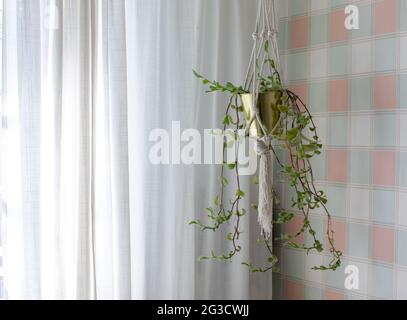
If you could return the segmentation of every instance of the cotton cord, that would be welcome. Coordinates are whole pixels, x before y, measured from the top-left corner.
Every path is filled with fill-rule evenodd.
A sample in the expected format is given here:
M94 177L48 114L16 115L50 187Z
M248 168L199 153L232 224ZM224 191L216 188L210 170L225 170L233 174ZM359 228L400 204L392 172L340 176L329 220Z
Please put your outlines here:
M257 16L255 29L252 36L254 42L246 77L245 84L245 90L251 87L253 99L252 104L253 108L252 113L254 116L248 123L247 132L255 119L256 119L264 138L257 138L256 151L260 157L259 176L259 193L258 216L258 221L260 225L262 234L269 240L272 236L273 204L273 155L271 147L271 137L267 133L260 116L260 111L258 107L258 100L260 84L257 80L257 72L262 73L266 64L266 57L263 47L268 40L273 50L273 57L277 68L281 75L278 45L278 39L277 18L275 8L275 0L260 0L259 10Z
M257 140L257 144L256 153L260 156L259 175L259 192L258 215L258 221L261 227L262 234L264 235L266 239L270 239L272 235L273 206L273 155L270 147L271 139L267 137L265 138Z

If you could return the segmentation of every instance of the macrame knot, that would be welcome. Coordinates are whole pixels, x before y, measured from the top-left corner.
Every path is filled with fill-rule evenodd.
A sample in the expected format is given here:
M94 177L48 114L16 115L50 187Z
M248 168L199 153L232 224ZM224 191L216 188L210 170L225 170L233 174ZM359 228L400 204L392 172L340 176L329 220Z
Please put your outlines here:
M260 38L260 37L259 33L254 32L252 35L253 40L259 40Z
M270 38L274 36L276 34L278 34L277 30L273 29L271 30L267 30L267 29L262 32L262 37L266 39L266 38Z
M262 137L264 138L257 139L256 149L256 153L260 156L264 155L270 152L271 148L271 138L269 137Z
M270 30L267 31L267 36L270 37L271 37L278 34L278 31L274 29Z

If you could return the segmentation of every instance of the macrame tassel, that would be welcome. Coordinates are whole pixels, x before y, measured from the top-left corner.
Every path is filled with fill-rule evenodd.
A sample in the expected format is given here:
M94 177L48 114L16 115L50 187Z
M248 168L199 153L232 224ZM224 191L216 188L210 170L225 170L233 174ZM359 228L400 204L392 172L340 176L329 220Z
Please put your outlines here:
M262 153L260 157L259 180L259 193L258 216L258 221L262 229L264 235L268 240L272 235L273 206L273 159L272 154L270 150Z

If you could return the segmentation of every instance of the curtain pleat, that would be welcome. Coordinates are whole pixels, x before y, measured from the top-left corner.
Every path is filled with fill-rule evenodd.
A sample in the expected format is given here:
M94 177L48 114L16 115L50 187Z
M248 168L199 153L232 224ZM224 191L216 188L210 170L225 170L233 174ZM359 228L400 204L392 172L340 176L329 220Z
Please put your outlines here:
M124 0L97 1L96 12L97 21L96 34L96 44L95 103L93 108L94 122L94 152L95 236L96 293L98 299L131 299L130 232L129 209L129 165L128 161L127 86L126 31L125 20L125 4Z

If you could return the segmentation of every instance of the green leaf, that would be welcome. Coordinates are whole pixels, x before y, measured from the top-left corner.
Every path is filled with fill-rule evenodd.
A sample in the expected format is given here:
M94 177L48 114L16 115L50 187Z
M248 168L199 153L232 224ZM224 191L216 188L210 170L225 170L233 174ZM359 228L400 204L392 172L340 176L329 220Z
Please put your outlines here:
M289 140L293 140L298 136L299 130L298 128L294 128L292 129L287 131L287 139Z
M246 211L243 207L242 209L236 212L236 215L239 217L245 216L246 215Z
M193 71L192 69L193 73L195 76L196 77L200 79L203 79L203 76L198 73L198 72L193 69Z
M231 116L230 115L226 115L223 121L223 124L226 125L230 125L232 122L233 121Z
M234 170L236 167L236 163L230 163L232 164L227 164L227 168L230 170Z
M236 192L236 196L240 198L242 198L246 195L245 194L242 190L237 190Z
M209 260L210 258L211 257L202 256L197 259L200 261Z
M269 50L269 40L266 40L264 46L265 52L268 52Z
M303 148L305 152L314 152L318 150L320 148L315 144L306 144L308 145L303 145Z
M269 257L267 260L270 264L274 264L278 261L277 257L273 256Z
M273 71L274 69L275 71L276 67L274 60L271 60L271 64Z
M219 198L217 195L214 200L215 207L216 206L220 205L219 204Z
M226 85L226 89L232 92L236 91L237 88L236 87L233 83L229 82L227 82Z
M233 234L232 233L228 233L227 238L227 240L232 241L233 241Z
M228 179L225 177L221 177L221 183L223 187L224 185L224 187L228 185L229 183Z
M280 112L285 113L287 113L289 111L289 107L285 105L278 105L277 109L278 108Z

